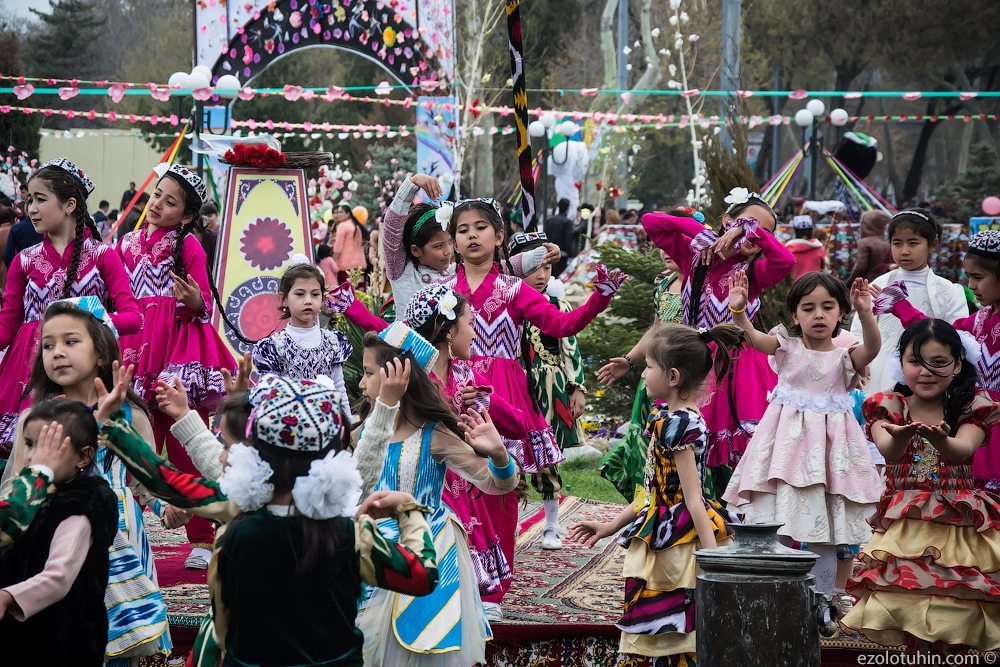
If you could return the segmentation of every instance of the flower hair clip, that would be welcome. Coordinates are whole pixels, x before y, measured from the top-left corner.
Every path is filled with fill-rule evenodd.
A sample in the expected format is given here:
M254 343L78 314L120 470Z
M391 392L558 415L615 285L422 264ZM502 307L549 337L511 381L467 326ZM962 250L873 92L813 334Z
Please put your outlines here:
M444 202L440 207L435 210L434 216L436 220L441 226L443 230L447 231L448 227L453 216L454 208L454 204L451 202Z

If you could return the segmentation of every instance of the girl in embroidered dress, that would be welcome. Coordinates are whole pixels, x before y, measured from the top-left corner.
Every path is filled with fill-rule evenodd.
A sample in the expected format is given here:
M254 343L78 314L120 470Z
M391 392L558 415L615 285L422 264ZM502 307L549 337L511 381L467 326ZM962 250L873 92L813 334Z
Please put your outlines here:
M47 505L39 511L21 538L0 552L0 636L6 665L24 665L38 662L40 652L54 664L99 667L104 663L109 623L104 603L109 574L109 551L118 526L115 496L99 476L92 475L98 431L94 418L87 406L74 400L59 399L38 403L25 421L29 465L34 463L35 452L44 442L47 448L53 439L70 443L50 477L55 489Z
M405 313L405 323L438 350L438 359L428 377L437 384L443 398L457 416L464 415L469 407L480 412L488 410L501 436L513 440L522 440L527 437L524 413L494 394L487 379L472 369L468 363L474 334L472 327L473 315L466 300L444 285L432 285L417 292L410 301ZM497 593L503 585L509 585L512 575L485 503L483 493L461 475L449 470L445 474L443 501L453 510L468 535L470 556L481 596Z
M28 390L31 362L37 351L41 321L49 304L55 300L88 295L94 295L114 310L111 317L120 334L136 333L140 327L139 311L120 259L109 246L104 244L87 211L86 200L95 187L84 172L65 157L44 164L28 180L29 199L26 210L36 230L44 235L42 243L21 251L10 266L0 312L0 349L8 348L0 364L0 375L4 380L0 385L0 459L10 455L19 413L31 405Z
M786 301L794 325L790 331L779 325L767 335L757 331L744 313L750 281L742 270L729 280L729 303L735 323L742 327L754 349L772 356L779 379L767 409L723 496L733 510L743 514L745 523L784 523L778 534L807 545L821 557L813 571L819 591L834 593L837 564L837 547L865 543L870 533L865 520L880 496L880 482L861 427L852 414L853 400L849 393L858 383L859 373L879 351L878 327L871 315L871 299L867 281L857 278L850 294L837 278L821 272L808 273L793 284ZM838 348L832 341L840 332L840 323L852 304L865 327L865 344Z
M648 339L644 377L648 394L655 399L663 399L667 404L649 416L647 434L651 440L646 479L634 502L612 522L580 522L570 530L571 537L590 546L626 527L618 543L628 549L622 575L625 580L624 613L617 626L622 630L620 653L671 657L664 665L694 665L695 639L694 593L697 570L694 553L697 549L723 546L731 542L725 523L737 520L713 500L703 495L707 437L706 425L695 402L713 368L722 376L730 363L729 352L742 346L743 333L733 325L721 325L699 332L681 325L668 325L657 329Z
M149 202L145 227L123 235L117 246L143 314L143 328L135 335L122 336L123 362L136 365L135 390L148 404L154 406L157 381L179 377L192 404L206 422L225 395L222 371L234 369L235 361L211 323L212 307L206 256L202 245L191 231L200 223L200 209L208 199L206 185L194 172L180 165L172 165L162 173ZM184 566L192 569L206 569L215 535L211 523L195 516L185 527L192 550ZM169 430L172 420L154 407L152 414L154 445L159 448L166 446L170 460L182 470L193 473L198 470Z
M449 286L468 300L475 315L473 326L475 333L471 360L473 368L487 378L497 395L524 412L528 429L528 439L518 442L507 442L508 449L519 462L526 473L536 473L565 459L556 444L552 430L534 405L527 389L527 379L518 359L525 321L535 324L543 334L558 338L577 334L606 308L626 277L618 270L609 271L600 265L594 280L595 291L584 305L569 313L563 313L539 293L525 286L522 280L505 272L506 259L505 226L498 206L492 198L460 201L453 209L448 229L456 240L456 249L463 260ZM505 554L513 573L515 540L517 527L517 494L509 493L502 496L489 496L485 500ZM508 586L499 593L488 596L483 601L500 604ZM497 606L492 612L498 621L501 611Z
M116 411L132 369L122 369L112 392L104 394L96 417L103 423L101 439L153 493L195 514L228 524L217 545L209 578L214 624L213 635L225 649L222 665L268 664L361 667L363 638L355 623L362 583L422 596L434 589L438 576L435 551L423 514L428 511L406 494L373 494L357 509L354 505L361 492L361 479L351 455L340 397L329 388L307 380L294 380L268 374L250 391L247 400L255 411L244 436L248 444L234 443L218 456L227 473L220 483L180 472L149 449ZM390 540L379 531L374 519L392 515L398 522L400 538ZM199 640L194 664L218 664L204 659L211 648ZM280 614L261 614L259 599L268 599L282 610Z
M776 223L776 216L770 207L759 195L750 193L744 188L734 188L724 200L731 205L723 217L721 230L717 233L691 218L673 214L650 213L643 216L642 223L651 240L677 263L683 274L684 323L696 327L708 327L733 321L729 307L728 280L736 271L746 271L749 278L747 317L752 321L760 310L760 296L765 289L778 283L794 269L795 259L789 250L772 236ZM724 489L730 471L725 466L735 466L746 447L767 407L766 395L775 386L777 379L764 354L747 347L734 362L730 374L724 378L711 378L704 413L709 435L708 465L717 491ZM739 391L735 391L735 382L738 377Z
M646 466L648 459L649 439L645 437L646 423L653 406L646 391L644 381L640 380L633 406L630 422L623 437L601 460L599 474L610 481L624 498L631 502L636 492L642 489L646 475ZM672 323L678 323L683 319L682 284L680 268L666 252L660 249L660 255L667 268L654 279L654 325L624 357L613 358L596 373L599 384L609 385L631 372L635 360L645 359L645 347L650 337L660 326ZM673 213L689 212L696 221L703 222L704 215L691 209L683 209Z
M350 414L342 366L350 356L353 348L347 337L340 331L321 328L318 319L326 288L324 274L303 256L299 255L292 258L292 264L281 277L278 296L280 302L281 318L290 320L285 328L259 341L254 347L252 357L253 364L261 375L272 373L296 379L314 379L321 374L331 378L335 389L344 399L343 411Z
M418 501L432 509L429 519L442 577L433 593L416 599L379 589L370 591L359 612L358 625L365 635L365 663L367 667L464 667L485 661L485 642L491 637L473 572L465 532L450 509L441 500L446 469L454 471L488 495L509 492L519 484L516 468L488 414L471 411L465 433L425 371L435 366L437 351L430 343L399 321L380 334L365 334L364 370L360 385L366 401L360 408L364 425L355 454L366 488L376 479L375 491L396 490L412 493ZM391 536L394 532L392 522L383 522L381 529Z
M439 208L427 203L410 205L421 188L433 201L441 197L442 189L436 178L423 174L416 174L403 182L397 191L390 207L386 210L381 233L387 276L391 284L395 304L396 320L400 320L414 294L427 285L445 282L454 277L456 269L454 261L454 242L447 228L452 204L446 203ZM549 243L544 249L540 248L513 263L515 275L527 275L544 263L553 263L559 260L559 248Z
M969 316L968 304L962 286L937 275L928 267L928 261L940 241L942 228L930 213L922 209L907 209L891 217L887 231L894 263L899 267L878 277L871 283L877 291L891 285L890 294L901 291L920 312L950 322ZM894 381L890 372L890 360L906 325L892 313L884 310L876 303L875 314L882 342L882 350L870 366L871 378L864 388L869 396L892 385ZM864 337L864 330L859 319L855 316L850 331L861 341Z
M893 391L877 393L863 404L868 433L888 462L886 487L871 522L874 531L859 555L864 567L848 582L848 590L860 599L840 624L863 633L870 640L889 647L906 644L910 652L952 654L971 648L988 652L1000 648L1000 603L996 594L1000 581L1000 497L973 487L971 460L1000 418L997 405L984 390L976 388L975 363L980 350L976 341L940 319L925 319L907 328L899 340L899 358L893 374L900 380Z
M102 447L97 447L93 473L103 479L115 494L122 530L116 531L111 557L111 579L107 582L105 599L108 619L107 664L116 667L138 663L140 656L168 653L171 647L168 631L165 603L159 590L153 555L144 527L139 499L162 519L172 520L177 511L151 497L135 480L130 480L121 461ZM94 296L55 302L47 309L40 333L41 343L33 365L30 388L36 403L62 396L91 405L98 403L95 379L110 383L115 365L121 361L118 342L103 306ZM138 432L151 442L152 432L144 403L130 389L126 409L127 416ZM5 471L5 481L25 465L28 453L23 429L30 412L25 411L18 426L9 471Z
M987 390L994 400L1000 398L1000 309L1000 231L988 230L975 234L969 243L969 248L964 261L964 267L969 279L969 287L983 308L974 314L952 321L953 326L974 336L980 346L980 354L975 362L979 378L979 386ZM973 475L976 488L1000 494L1000 429L991 430L988 440L976 452L973 462ZM907 327L924 318L932 316L915 304L912 299L905 299L903 291L897 289L887 288L877 295L876 301L885 312L890 312Z

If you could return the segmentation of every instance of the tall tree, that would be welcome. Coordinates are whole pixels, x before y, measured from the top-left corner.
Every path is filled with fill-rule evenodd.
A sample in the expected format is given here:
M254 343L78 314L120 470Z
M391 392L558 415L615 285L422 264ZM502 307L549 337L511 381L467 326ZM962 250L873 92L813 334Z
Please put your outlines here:
M44 23L44 31L28 40L25 61L32 76L61 78L88 78L94 72L97 43L106 22L106 18L98 18L95 14L95 7L93 3L80 0L61 0L52 3L52 13L45 13L34 9L30 10Z

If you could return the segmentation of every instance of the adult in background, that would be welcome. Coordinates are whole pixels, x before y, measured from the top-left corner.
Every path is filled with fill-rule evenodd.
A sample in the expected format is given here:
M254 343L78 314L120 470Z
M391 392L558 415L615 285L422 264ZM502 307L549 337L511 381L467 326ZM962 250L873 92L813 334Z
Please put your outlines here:
M210 274L214 275L214 268L216 256L218 236L217 230L218 208L214 202L208 202L202 206L200 213L201 217L199 228L196 233L206 254Z
M861 238L858 243L857 257L855 266L846 284L852 285L854 280L859 277L872 281L879 276L887 273L892 262L891 246L885 237L886 226L889 221L889 216L884 211L878 210L864 212L861 218L860 225Z
M103 237L107 237L110 228L108 224L108 214L110 206L109 202L106 200L101 200L98 206L98 210L93 214L92 219Z
M825 270L826 249L823 244L813 237L814 233L814 224L811 216L807 214L794 215L792 222L794 237L787 242L786 246L795 258L796 264L793 275L795 281L807 273Z
M130 182L127 190L123 193L119 208L119 210L124 210L136 195L136 186L135 182Z
M355 269L364 269L366 265L366 259L364 247L369 237L369 232L354 216L351 208L345 204L340 204L333 208L333 221L336 226L336 238L332 256L338 267L338 282L342 283L347 280L349 271ZM364 277L362 281L360 286L364 287Z
M136 203L124 218L116 234L116 242L125 234L133 230L137 223L149 200L149 193L143 192Z
M29 217L26 214L22 219L11 227L7 238L4 253L4 264L8 270L12 262L16 255L21 251L42 242L43 236L36 231ZM27 205L24 203L24 209L27 210Z
M6 243L11 230L17 219L17 213L11 206L0 206L0 245L6 246ZM5 265L0 265L0 293L1 295L6 284L7 268Z
M558 200L558 214L548 218L544 224L544 231L550 242L556 244L560 250L560 260L552 267L552 277L558 277L564 271L570 259L576 256L578 248L576 240L576 224L567 216L571 202L565 198Z

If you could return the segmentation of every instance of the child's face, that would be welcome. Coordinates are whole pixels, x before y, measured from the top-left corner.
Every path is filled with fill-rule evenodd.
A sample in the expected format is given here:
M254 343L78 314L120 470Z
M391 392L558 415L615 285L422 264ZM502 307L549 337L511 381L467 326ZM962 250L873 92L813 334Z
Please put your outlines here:
M964 267L969 279L969 288L974 294L977 299L983 306L994 305L1000 302L1000 281L994 272L983 266L983 261L972 255L967 255L964 261Z
M504 240L504 232L496 230L493 226L484 216L483 212L476 209L470 209L460 213L457 221L455 241L457 251L462 257L464 261L474 265L480 265L493 262L495 250Z
M290 325L302 328L309 328L315 325L316 319L323 302L323 292L318 280L314 278L299 278L293 283L288 295L278 293L282 304L289 309Z
M773 233L776 225L776 221L771 211L767 208L758 204L753 204L740 213L736 215L736 218L753 218L757 220L761 228ZM751 257L757 254L761 250L760 246L747 242L740 247L738 253L747 257ZM731 219L727 214L722 220L727 221Z
M466 307L464 312L458 319L458 324L453 333L451 341L451 350L454 358L460 360L468 360L471 356L471 346L474 336L474 331L472 327L472 320L473 316L470 308Z
M150 225L164 228L190 222L194 218L194 214L185 214L186 196L180 184L170 177L165 177L159 181L148 203L147 219Z
M528 276L524 278L524 282L537 291L544 294L552 274L552 269L551 265L543 265Z
M59 463L53 470L54 477L52 481L55 484L62 484L75 478L79 470L89 465L93 458L95 452L93 447L87 447L83 453L78 452L74 446L70 445L63 454ZM35 446L41 435L42 428L47 425L43 419L35 419L26 423L24 429L25 461L25 467L32 465L36 450ZM51 422L50 427L58 426L56 422ZM64 438L68 435L64 427Z
M434 270L444 271L451 265L454 255L454 247L450 234L443 230L434 234L428 242L422 248L411 244L410 251L420 264ZM433 224L431 220L428 224Z
M230 449L233 444L242 443L243 439L237 437L229 431L226 420L222 418L220 428L220 434L224 447L218 458L224 472L228 467L228 457Z
M680 272L680 267L667 253L660 249L660 256L665 265L667 270L673 272Z
M61 230L68 223L75 225L75 215L76 203L75 199L70 199L66 202L61 202L45 181L41 178L33 178L28 185L29 195L26 211L36 231L41 234L49 233Z
M932 371L919 364L913 353L912 345L905 350L901 357L901 364L907 385L915 395L922 399L931 401L941 399L954 377L961 370L961 361L956 359L949 348L936 340L930 340L922 344L919 353Z
M362 394L370 405L374 406L375 401L379 394L381 382L381 377L380 375L381 367L377 365L375 353L372 348L365 348L363 355L363 372L359 384Z
M105 361L98 357L93 341L84 322L78 318L68 315L57 315L44 324L41 333L40 345L45 372L49 379L60 386L65 390L72 387L92 388L99 368Z
M929 255L937 247L937 240L932 244L925 238L908 226L899 226L894 232L890 242L894 262L902 269L910 271L920 270L927 266Z
M839 303L824 286L818 286L810 293L804 296L799 302L792 316L793 322L801 328L803 337L816 341L822 341L832 338L833 332L843 316Z
M210 228L210 229L214 229L217 224L218 218L218 214L214 213L204 216L206 226Z
M645 381L647 392L650 397L661 399L667 398L671 385L670 372L661 368L653 358L646 356L646 367L641 376Z

